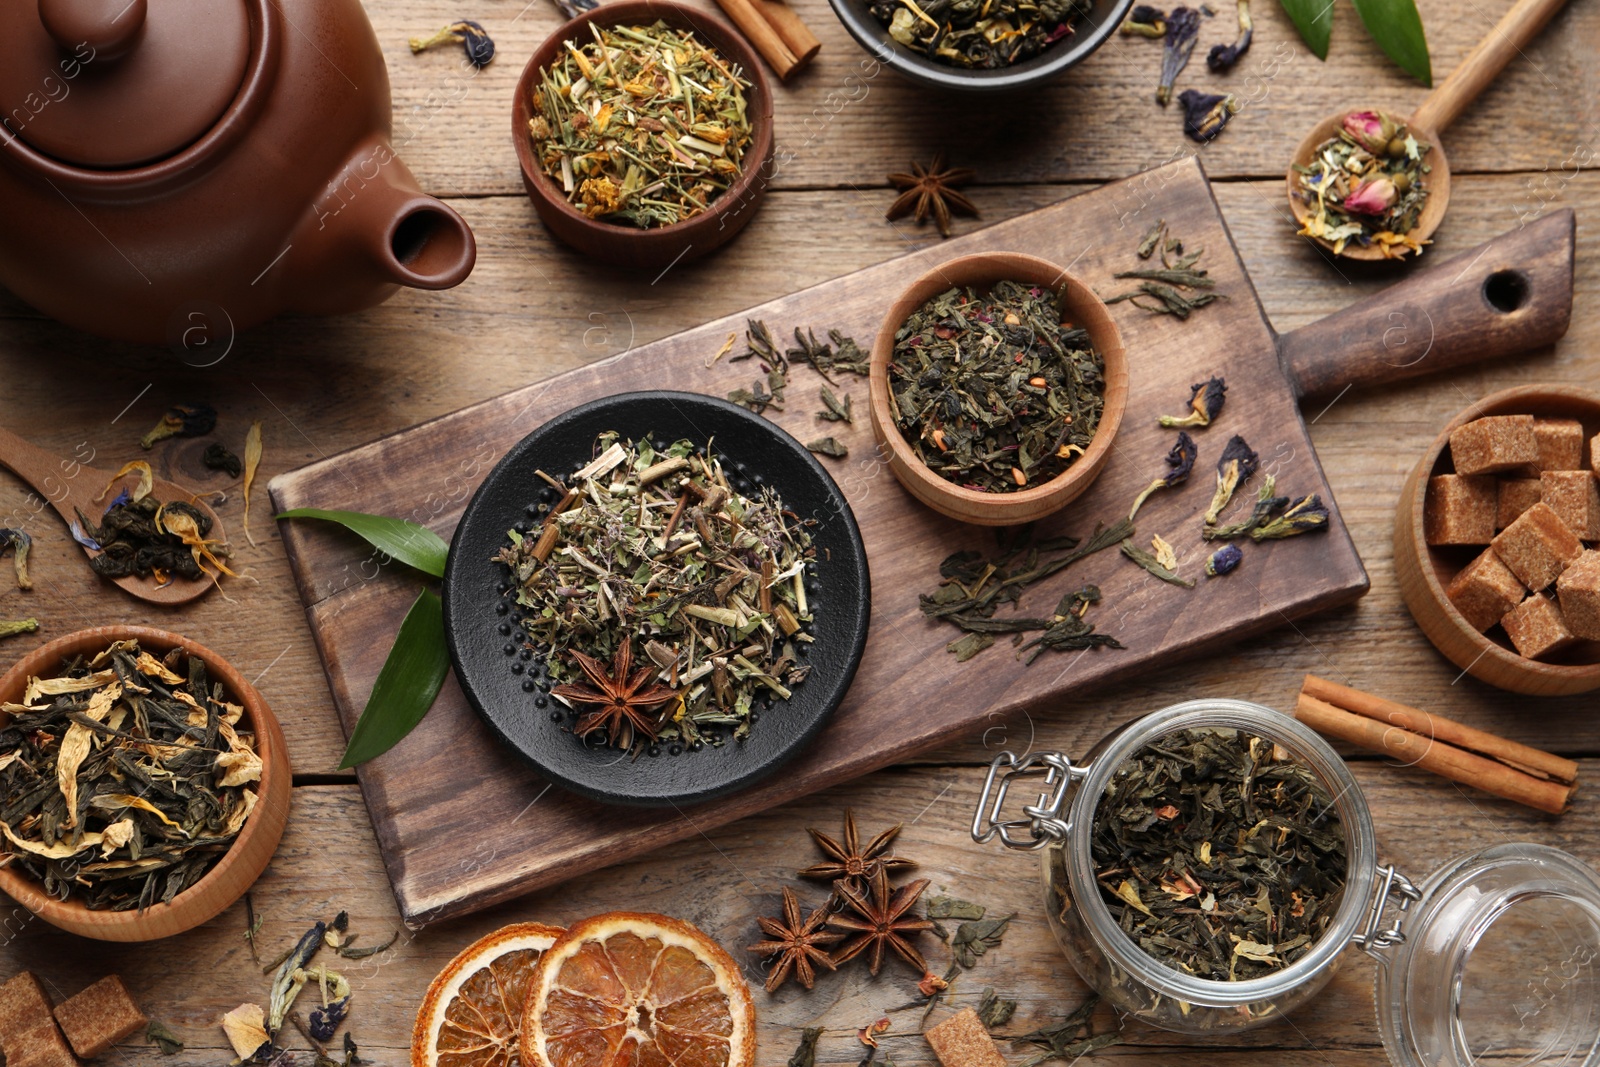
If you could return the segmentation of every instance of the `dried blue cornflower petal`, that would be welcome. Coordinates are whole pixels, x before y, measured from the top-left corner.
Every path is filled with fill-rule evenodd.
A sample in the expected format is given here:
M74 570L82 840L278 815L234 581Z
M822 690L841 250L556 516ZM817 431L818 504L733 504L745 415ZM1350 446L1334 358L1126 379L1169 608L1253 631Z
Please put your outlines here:
M1330 517L1329 509L1321 502L1318 494L1311 494L1293 503L1279 516L1251 531L1250 537L1257 542L1270 539L1281 539L1328 528Z
M1242 552L1236 545L1228 544L1215 551L1207 561L1204 572L1210 577L1223 576L1231 573L1236 570L1242 560Z
M1184 112L1184 133L1193 140L1204 143L1210 141L1220 134L1240 106L1236 97L1231 94L1205 94L1189 88L1178 97Z
M1199 11L1181 6L1174 9L1168 16L1161 77L1156 96L1157 102L1164 107L1169 103L1176 78L1187 64L1196 45L1201 16Z
M409 39L409 46L414 54L451 42L458 42L463 45L468 58L474 67L481 69L487 66L495 57L495 45L485 29L477 22L469 20L459 20L446 26L431 37L426 38L416 37Z
M116 508L122 507L130 503L131 499L131 494L129 490L124 487L119 492L109 503L102 514L102 518Z
M1207 381L1191 385L1190 414L1186 416L1160 416L1159 425L1165 428L1188 427L1206 427L1219 415L1225 402L1226 388L1225 378L1213 377Z
M1234 435L1227 444L1217 464L1217 480L1215 493L1204 519L1206 526L1215 525L1220 514L1227 505L1235 491L1258 469L1259 457L1239 435Z
M1164 459L1170 470L1156 479L1134 500L1128 519L1133 520L1141 506L1152 493L1160 489L1174 487L1186 481L1192 470L1198 454L1197 445L1186 431L1180 431L1176 441Z
M208 434L215 428L217 413L210 405L198 402L172 405L160 420L139 442L144 450L150 450L156 442L174 436L194 437Z
M94 551L103 551L102 546L97 540L84 532L84 523L74 520L69 527L70 533L74 540L84 548Z
M0 557L9 549L14 550L14 565L18 587L22 590L32 590L32 585L29 577L27 562L33 539L25 530L13 528L0 528Z
M1240 31L1240 38L1232 44L1220 44L1213 46L1207 57L1207 66L1211 71L1219 73L1230 70L1249 49L1253 35L1253 26L1249 9L1249 0L1238 0L1237 6Z
M1155 39L1164 38L1167 32L1167 15L1160 9L1150 5L1138 5L1133 8L1121 27L1121 33L1129 35L1137 35Z

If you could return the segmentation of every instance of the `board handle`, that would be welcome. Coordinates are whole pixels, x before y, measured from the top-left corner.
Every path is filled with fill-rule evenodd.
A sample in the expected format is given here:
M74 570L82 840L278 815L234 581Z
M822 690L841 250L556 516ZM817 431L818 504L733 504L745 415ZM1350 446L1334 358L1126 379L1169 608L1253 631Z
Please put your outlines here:
M1301 399L1325 397L1355 386L1372 386L1526 352L1552 344L1568 332L1573 300L1574 212L1566 207L1420 272L1335 314L1278 337L1279 357L1289 382Z

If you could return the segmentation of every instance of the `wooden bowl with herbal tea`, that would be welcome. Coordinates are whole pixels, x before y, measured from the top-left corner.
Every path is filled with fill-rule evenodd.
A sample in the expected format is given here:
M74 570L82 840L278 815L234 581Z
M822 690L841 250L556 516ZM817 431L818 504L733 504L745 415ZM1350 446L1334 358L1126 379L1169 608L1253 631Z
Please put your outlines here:
M1530 695L1571 695L1600 689L1600 466L1600 392L1553 384L1516 387L1487 396L1449 421L1405 481L1396 509L1394 536L1395 569L1406 604L1425 635L1446 658L1467 673L1497 688Z
M567 22L535 51L519 80L513 105L513 134L526 189L542 222L554 235L589 258L614 265L655 270L696 259L722 246L748 224L766 194L774 151L771 91L758 56L736 31L713 15L664 0L619 0Z
M260 694L221 656L186 638L152 628L108 625L64 636L31 652L0 678L0 890L51 924L78 935L109 941L146 941L181 933L211 919L243 895L265 869L279 843L288 813L291 771L280 726ZM77 765L62 789L64 760Z
M495 467L470 502L453 538L445 577L445 626L452 659L464 693L497 735L549 778L582 795L609 803L663 806L701 802L752 785L802 750L843 698L863 653L870 611L870 584L864 547L847 502L813 455L780 428L736 405L695 393L643 392L608 397L574 408L531 433Z
M872 423L879 445L887 449L890 469L912 495L942 514L978 525L1001 526L1030 522L1057 511L1086 491L1105 464L1126 406L1128 389L1127 361L1120 334L1104 304L1087 285L1049 261L1016 253L986 253L959 257L921 276L892 305L874 341L869 374Z
M913 6L894 0L829 0L837 18L872 58L861 61L862 75L875 77L879 62L912 79L942 89L991 93L1041 86L1086 59L1115 32L1135 0L934 0Z

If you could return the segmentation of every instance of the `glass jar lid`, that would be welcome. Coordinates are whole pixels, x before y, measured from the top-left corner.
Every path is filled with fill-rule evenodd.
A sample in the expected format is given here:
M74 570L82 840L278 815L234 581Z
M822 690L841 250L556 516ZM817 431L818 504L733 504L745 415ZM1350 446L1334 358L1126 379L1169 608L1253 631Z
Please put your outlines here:
M149 164L181 152L216 125L240 91L252 49L252 32L247 5L241 0L9 0L0 6L0 145L14 137L56 161L87 168L124 169Z
M1396 1067L1466 1067L1490 1061L1512 1065L1559 1065L1571 1067L1600 1064L1600 875L1577 859L1555 848L1516 842L1483 850L1454 861L1428 879L1402 921L1404 940L1372 951L1380 963L1374 995L1383 1041Z

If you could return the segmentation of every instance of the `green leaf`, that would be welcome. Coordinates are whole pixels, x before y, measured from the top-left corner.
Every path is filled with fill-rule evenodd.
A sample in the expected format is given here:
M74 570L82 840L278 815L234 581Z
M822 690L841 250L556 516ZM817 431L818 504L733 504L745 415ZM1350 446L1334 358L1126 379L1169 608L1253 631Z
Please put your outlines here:
M1356 10L1369 34L1395 63L1425 86L1432 86L1431 63L1424 28L1413 0L1353 0Z
M349 769L385 753L407 735L424 718L441 689L450 666L444 631L441 599L425 588L406 614L357 725L351 735L340 769Z
M280 513L276 519L310 518L335 522L352 531L389 556L433 577L443 577L449 545L434 532L416 523L401 519L350 511L302 508Z
M1333 23L1333 0L1280 0L1281 5L1294 24L1301 38L1317 57L1322 60L1326 59L1330 43Z

